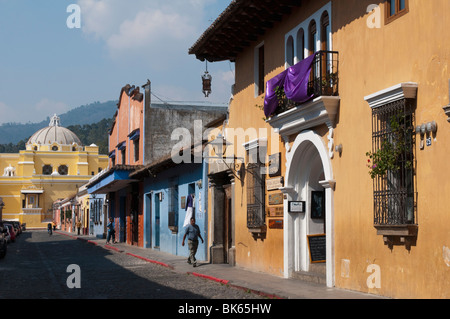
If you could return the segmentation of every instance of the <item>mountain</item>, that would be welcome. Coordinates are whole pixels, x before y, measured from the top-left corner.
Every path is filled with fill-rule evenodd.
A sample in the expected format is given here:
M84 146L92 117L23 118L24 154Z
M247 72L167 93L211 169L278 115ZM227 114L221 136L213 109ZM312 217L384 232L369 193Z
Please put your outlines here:
M91 124L79 125L73 125L66 127L70 130L76 134L80 139L83 145L87 145L96 144L99 148L99 153L104 155L108 154L109 150L108 140L109 132L113 122L113 117L103 119L99 122Z
M58 116L60 117L61 125L67 128L70 126L94 124L100 122L104 119L112 119L117 108L117 101L109 101L101 103L96 102L78 107ZM0 125L0 144L10 144L8 143L16 144L23 140L27 140L32 135L40 129L48 126L50 121L50 116L54 114L49 114L47 120L37 123L29 123L25 124L17 123L7 123Z
M105 118L99 122L91 124L77 125L73 125L66 127L70 130L76 134L80 139L83 145L87 145L96 144L99 148L99 154L107 155L109 150L108 139L108 134L113 122L113 118ZM20 141L16 144L11 143L7 144L0 144L0 153L17 153L21 150L25 150L28 138Z

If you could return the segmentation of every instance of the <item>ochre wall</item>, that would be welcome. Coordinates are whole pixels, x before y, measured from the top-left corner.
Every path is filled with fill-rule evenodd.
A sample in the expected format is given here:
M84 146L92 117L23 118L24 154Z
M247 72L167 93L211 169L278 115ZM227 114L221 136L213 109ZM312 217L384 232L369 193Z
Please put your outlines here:
M245 131L254 127L258 133L260 129L266 129L268 139L267 154L270 155L281 152L281 177L286 173L284 143L278 134L274 133L272 127L266 123L264 113L261 107L264 101L264 94L255 97L254 74L254 49L264 41L265 53L265 82L284 70L284 59L285 55L284 44L285 40L284 35L293 28L328 2L326 1L306 1L304 6L302 5L301 10L295 10L291 16L284 16L283 21L274 24L274 29L267 32L239 55L235 66L236 81L234 99L230 108L230 120L227 128L241 128ZM242 185L240 181L236 180L235 207L236 264L239 266L265 272L279 276L283 276L284 259L283 229L272 229L268 227L270 219L282 219L282 217L268 217L267 208L276 206L268 205L268 198L270 194L280 193L280 191L266 191L266 218L267 232L263 239L256 239L249 231L247 227L247 197L245 184ZM240 157L243 153L242 142L236 139L233 144L241 149L236 151ZM247 142L253 138L246 138Z
M450 127L442 107L448 104L450 47L445 35L450 25L450 21L442 16L450 10L450 2L445 0L424 1L409 0L409 13L388 24L384 24L384 4L380 3L382 18L381 28L367 28L368 14L363 14L371 1L335 1L333 7L333 49L339 51L340 65L340 92L341 100L339 120L335 133L336 144L343 144L343 155L332 160L336 180L335 205L335 221L336 283L338 287L353 289L398 298L448 298L450 294L450 265L445 263L445 249L450 246L450 217L445 199L450 193L449 173L446 165L450 151ZM418 194L417 208L419 231L416 243L409 251L402 245L395 245L392 250L384 245L382 236L378 235L373 225L373 202L372 181L368 173L366 152L371 150L371 110L364 97L402 82L418 82L416 125L436 120L438 130L431 146L419 151L419 136L417 136L416 157L417 163L416 190ZM372 264L380 266L381 287L369 289L366 281L371 273L367 272L367 267ZM341 275L343 258L350 261L349 274Z
M423 1L409 0L409 13L388 24L384 23L384 2L376 2L380 7L381 28L370 29L367 25L367 7L375 1L368 0L341 0L332 2L332 39L334 51L339 51L339 76L340 108L334 134L334 143L344 145L341 157L336 153L331 161L336 185L334 195L334 207L335 283L337 287L397 298L449 298L450 290L450 215L445 199L450 193L449 173L447 168L450 136L450 126L442 108L449 103L449 71L450 46L445 35L450 26L450 20L442 18L445 12L450 12L450 2L446 0ZM436 138L432 140L432 145L419 150L417 137L416 157L417 167L416 175L418 238L409 251L404 245L396 245L391 249L383 243L383 236L379 235L373 225L373 190L372 181L368 173L366 152L371 151L372 146L371 125L371 109L363 97L403 82L418 82L416 125L436 120L438 128ZM236 62L236 89L230 111L229 128L270 128L263 119L264 113L255 105L263 105L263 95L255 98L254 79L254 48L264 40L265 54L266 81L284 70L284 35L327 3L327 1L305 1L301 8L296 9L239 55ZM283 276L283 230L268 229L266 238L255 240L246 228L246 193L240 182L236 180L236 265ZM381 283L380 288L368 288L368 280L373 271L371 265L379 267ZM282 157L282 175L285 174L285 149L279 140ZM326 133L319 132L327 144ZM343 267L346 262L350 268ZM269 137L269 155L271 141Z

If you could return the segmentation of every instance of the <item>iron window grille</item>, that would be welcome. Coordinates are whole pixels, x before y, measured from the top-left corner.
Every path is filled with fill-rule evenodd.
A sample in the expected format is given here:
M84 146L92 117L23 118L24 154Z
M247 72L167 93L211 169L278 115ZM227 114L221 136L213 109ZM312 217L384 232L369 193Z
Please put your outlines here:
M258 157L253 157L260 152L256 152L250 155L250 162L247 166L246 179L247 203L247 228L259 228L265 226L265 176L262 171L263 164L256 160L255 161L251 160L252 158L256 158Z
M178 230L178 185L176 184L172 184L174 182L171 182L171 187L170 185L169 192L169 201L168 222L168 226L170 230L175 234Z
M383 174L378 174L373 176L374 216L374 226L402 226L415 224L417 219L416 212L415 172L415 99L402 99L377 108L373 108L372 113L372 147L373 153L382 150L390 153L393 159L389 169Z

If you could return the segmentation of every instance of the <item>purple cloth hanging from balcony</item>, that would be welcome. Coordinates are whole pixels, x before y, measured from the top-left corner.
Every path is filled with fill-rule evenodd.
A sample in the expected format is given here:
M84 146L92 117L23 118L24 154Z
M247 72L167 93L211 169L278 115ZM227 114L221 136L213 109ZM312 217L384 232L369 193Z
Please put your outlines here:
M317 54L312 55L293 66L288 69L288 72L285 80L284 87L287 98L297 103L302 103L310 99L313 95L308 95L308 84L313 61L316 55Z
M308 84L311 68L316 54L314 54L284 71L267 82L266 93L264 104L264 108L265 116L268 117L275 113L278 106L278 102L276 94L276 87L283 86L287 98L297 103L303 103L310 99L313 95L308 95Z
M285 70L267 82L266 87L266 93L264 103L264 111L265 115L267 118L273 114L276 110L278 106L278 102L276 94L276 88L280 86L284 86L285 79L288 72L288 70Z

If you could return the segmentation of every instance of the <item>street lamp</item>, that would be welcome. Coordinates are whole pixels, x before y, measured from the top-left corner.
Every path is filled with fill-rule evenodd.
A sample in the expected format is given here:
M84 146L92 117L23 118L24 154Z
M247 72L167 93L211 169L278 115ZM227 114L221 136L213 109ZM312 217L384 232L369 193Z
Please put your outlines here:
M233 156L233 165L228 165L225 156L226 151L228 146L234 145L227 141L220 132L216 138L206 144L211 145L215 153L216 157L212 156L212 157L208 156L207 159L211 159L220 160L233 174L237 178L242 182L241 176L245 167L244 163L244 159L240 157ZM241 161L241 164L236 164L236 160Z
M212 90L211 89L212 76L208 73L207 64L207 60L206 62L206 70L204 74L202 76L202 92L204 93L205 97L208 97Z
M220 132L219 135L214 139L210 142L206 144L208 144L212 146L215 153L218 157L219 159L223 159L224 157L224 155L228 146L232 145L232 143L228 142L223 136Z

